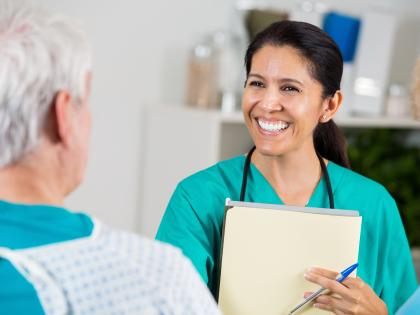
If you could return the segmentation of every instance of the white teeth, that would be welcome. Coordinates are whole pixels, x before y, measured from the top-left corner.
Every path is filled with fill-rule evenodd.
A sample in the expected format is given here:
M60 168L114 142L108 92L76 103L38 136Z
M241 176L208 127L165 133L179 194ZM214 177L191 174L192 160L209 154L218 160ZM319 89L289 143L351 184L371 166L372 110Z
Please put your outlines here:
M289 124L285 122L281 121L273 122L264 121L264 120L259 119L257 120L259 125L263 130L270 131L278 131L287 129L289 126Z

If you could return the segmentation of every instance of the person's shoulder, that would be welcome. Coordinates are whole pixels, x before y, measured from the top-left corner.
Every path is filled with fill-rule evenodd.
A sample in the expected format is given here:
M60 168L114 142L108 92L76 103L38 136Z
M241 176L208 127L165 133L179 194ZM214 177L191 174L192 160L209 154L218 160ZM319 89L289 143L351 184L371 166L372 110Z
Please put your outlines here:
M62 242L88 236L92 233L93 225L92 219L88 214L81 212L75 212L60 206L41 204L28 204L12 202L4 200L0 200L0 225L3 233L0 233L0 242L3 246L15 249L21 249L36 246L46 245L51 243ZM25 230L25 237L19 237L23 226ZM8 237L2 238L2 234Z
M168 298L168 302L173 308L178 310L178 314L202 314L221 315L214 300L205 284L200 277L189 258L185 257L180 249L176 248L171 245L157 241L153 241L147 240L150 246L154 247L160 251L165 257L164 261L160 260L160 265L159 272L156 276L157 283L161 286L161 293ZM160 256L161 260L164 257Z
M169 306L175 310L177 314L198 314L221 315L213 298L190 260L183 254L181 250L169 244L158 241L142 238L143 242L153 249L155 256L155 266L150 266L148 280L151 284L155 283L159 287L160 299L165 299Z
M138 245L139 252L138 261L139 265L147 274L147 278L150 283L154 283L159 285L159 287L167 288L172 287L178 282L183 281L182 279L188 278L192 273L196 272L190 260L184 255L180 249L170 244L156 240L151 239L134 233L121 231L120 233L124 233L134 237Z
M372 198L376 198L384 200L388 202L393 202L393 198L385 187L380 183L357 172L348 168L339 165L332 162L328 162L332 164L329 168L334 177L338 180L340 189L344 189L350 191L359 195L366 195Z
M95 238L103 244L107 244L106 248L102 248L107 251L112 251L121 257L127 257L138 265L139 269L139 276L144 277L152 282L156 283L167 280L163 279L174 272L185 262L185 258L180 249L172 245L166 243L151 239L131 231L115 229L95 219L95 224L98 228L96 237L93 233L92 237Z
M164 264L169 266L173 266L173 262L177 262L181 261L185 258L180 249L168 243L163 242L156 240L150 239L144 236L135 234L144 249L143 254L150 256L146 259L150 259L152 261L159 261L160 264Z

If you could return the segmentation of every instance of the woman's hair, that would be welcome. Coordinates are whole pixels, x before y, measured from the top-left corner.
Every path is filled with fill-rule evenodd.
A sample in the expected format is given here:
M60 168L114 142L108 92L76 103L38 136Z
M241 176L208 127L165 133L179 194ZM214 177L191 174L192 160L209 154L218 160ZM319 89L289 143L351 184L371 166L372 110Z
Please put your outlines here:
M23 1L13 0L3 0L0 5L0 167L19 161L37 145L42 130L50 107L57 93L61 90L68 90L76 104L80 104L85 93L86 75L91 69L91 54L89 45L82 31L70 20L33 7Z
M274 23L256 35L248 47L245 57L246 74L249 75L254 54L263 47L268 45L277 46L289 46L295 48L308 62L309 72L312 77L322 85L323 89L322 98L332 97L340 87L343 68L343 58L337 45L329 35L317 27L308 23L292 21L282 21ZM342 166L349 168L349 162L346 150L346 141L341 131L331 119L326 123L319 123L315 129L313 135L315 150L322 156Z

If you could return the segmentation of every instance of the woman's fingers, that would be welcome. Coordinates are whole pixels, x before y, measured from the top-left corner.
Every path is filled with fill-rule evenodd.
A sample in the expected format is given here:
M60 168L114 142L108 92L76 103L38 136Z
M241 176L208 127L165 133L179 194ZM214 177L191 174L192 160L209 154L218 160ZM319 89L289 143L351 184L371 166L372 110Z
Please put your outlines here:
M345 312L338 310L333 309L330 305L319 303L315 303L313 306L316 308L332 312L337 315L347 315L346 312Z
M373 291L364 281L359 278L348 278L341 283L336 280L338 273L336 272L320 268L311 268L305 274L305 278L309 281L317 284L335 294L339 296L329 295L320 295L314 302L314 306L325 310L332 311L336 314L343 313L355 314L362 309L369 309L369 303L366 303L372 296L377 297Z
M305 299L311 295L312 294L314 293L312 292L304 292L304 297Z
M314 303L313 307L328 311L332 312L333 310L332 306L327 304L318 303Z
M365 289L366 284L364 281L357 277L356 278L350 277L343 281L343 283L344 285L349 288L353 289L353 288L361 290Z
M314 306L324 310L331 311L337 314L357 314L361 313L366 314L387 314L387 309L385 303L380 299L369 285L359 278L348 278L340 284L335 278L338 273L320 268L311 268L305 274L305 278L309 281L317 284L333 293L333 295L324 294L315 299Z
M316 273L321 268L312 268L307 272L306 272L304 276L306 280L317 284L324 288L329 290L342 296L350 298L351 297L349 289L340 283L336 281L334 274L335 273L324 269L320 273ZM323 273L324 275L320 274Z
M322 295L315 299L314 304L328 305L335 312L339 311L344 312L348 311L352 307L350 303L346 300L336 296L326 295Z
M338 275L339 273L335 271L330 270L321 268L319 267L312 267L308 269L308 273L309 272L315 273L321 275L330 279L335 279Z

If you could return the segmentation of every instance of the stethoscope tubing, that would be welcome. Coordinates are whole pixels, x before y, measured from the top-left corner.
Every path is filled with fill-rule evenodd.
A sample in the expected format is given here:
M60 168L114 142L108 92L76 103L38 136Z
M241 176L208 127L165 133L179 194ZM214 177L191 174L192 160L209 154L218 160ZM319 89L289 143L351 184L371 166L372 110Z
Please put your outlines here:
M243 173L242 182L241 186L240 201L245 201L245 192L246 194L248 176L250 167L252 154L253 154L256 148L255 145L247 154L244 166ZM316 152L318 159L319 159L322 173L322 176L324 176L327 188L328 195L330 208L333 209L335 208L334 198L330 179L327 168L323 159L321 155L317 152Z

